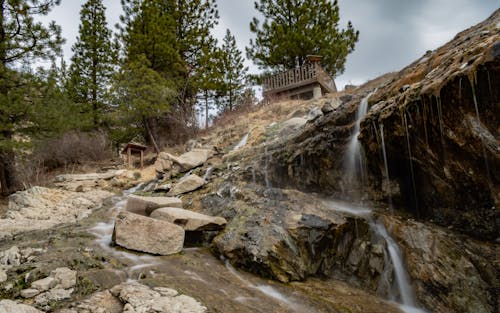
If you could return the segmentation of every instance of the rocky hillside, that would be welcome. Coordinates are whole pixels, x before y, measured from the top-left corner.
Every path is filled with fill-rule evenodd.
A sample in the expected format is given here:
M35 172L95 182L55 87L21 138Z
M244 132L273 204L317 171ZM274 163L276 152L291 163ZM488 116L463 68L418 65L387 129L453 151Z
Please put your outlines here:
M500 10L487 20L457 35L449 44L427 54L398 73L387 74L351 91L334 94L317 100L278 102L232 117L193 140L158 154L154 165L142 170L122 170L58 177L54 189L36 188L13 195L0 220L0 297L0 312L305 312L393 312L499 312L499 178L498 111L500 104Z

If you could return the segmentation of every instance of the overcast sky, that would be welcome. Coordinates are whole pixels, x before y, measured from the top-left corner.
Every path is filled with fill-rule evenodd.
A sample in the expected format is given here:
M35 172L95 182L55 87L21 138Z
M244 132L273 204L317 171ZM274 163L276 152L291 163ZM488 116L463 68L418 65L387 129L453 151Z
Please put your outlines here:
M500 0L339 0L341 20L340 26L344 28L348 20L352 21L354 27L360 31L360 37L354 52L348 56L345 73L336 78L337 85L341 90L346 83L359 84L387 72L399 70L421 56L428 50L435 49L453 38L455 34L485 19L500 7ZM226 28L230 29L236 37L239 48L243 51L252 36L249 30L249 24L253 16L257 15L253 5L254 0L217 0L220 14L219 24L214 31L215 37L222 39ZM51 12L46 19L54 20L62 27L63 35L67 40L64 49L65 59L71 58L71 46L75 41L78 32L79 12L84 0L62 0L62 4ZM120 0L103 0L107 10L108 23L112 26L118 22L121 9ZM247 61L253 73L260 72L257 68Z

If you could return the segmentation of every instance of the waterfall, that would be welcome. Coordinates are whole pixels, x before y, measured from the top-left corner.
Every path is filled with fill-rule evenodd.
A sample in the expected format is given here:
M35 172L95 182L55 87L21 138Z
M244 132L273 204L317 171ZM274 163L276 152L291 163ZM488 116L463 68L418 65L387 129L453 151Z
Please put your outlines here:
M425 313L426 311L416 307L416 302L412 288L410 279L405 268L401 251L395 240L391 237L383 224L374 220L372 216L372 210L368 208L359 207L351 205L345 202L333 200L324 200L323 203L328 207L336 211L345 213L363 218L367 220L370 227L376 235L383 239L386 243L386 247L389 257L394 269L394 276L396 280L396 285L400 300L400 308L406 313ZM396 299L398 295L390 294L389 299ZM385 252L384 253L384 260L385 258Z
M344 157L345 161L345 168L348 179L348 183L351 189L356 188L356 182L360 181L361 185L364 185L367 174L366 168L360 145L358 138L360 131L360 127L361 121L367 113L368 109L368 101L370 97L376 90L374 90L361 100L356 115L356 120L352 135L345 155Z
M248 141L249 133L248 133L244 135L241 139L231 151L236 151L242 147L246 145L247 141Z
M392 213L393 209L392 200L392 196L390 186L390 180L388 168L388 164L386 150L385 146L384 131L384 127L382 122L380 125L381 144L384 163L384 170L386 179L387 189L388 204L391 211Z

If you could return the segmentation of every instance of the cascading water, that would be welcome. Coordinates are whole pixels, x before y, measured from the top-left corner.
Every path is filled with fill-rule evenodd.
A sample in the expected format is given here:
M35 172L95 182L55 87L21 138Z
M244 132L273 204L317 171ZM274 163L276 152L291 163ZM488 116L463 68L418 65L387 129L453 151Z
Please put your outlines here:
M348 183L350 187L356 188L356 182L361 182L361 185L364 185L367 175L366 167L365 164L361 149L361 146L358 138L360 131L360 127L361 121L367 113L368 109L368 101L370 97L375 91L374 90L361 100L359 107L356 114L356 120L352 136L349 143L347 151L345 155L345 168L348 179Z
M366 219L368 223L375 233L386 242L386 248L392 264L396 281L397 289L401 304L401 309L407 313L411 313L426 312L416 307L416 302L414 298L410 280L405 269L401 252L397 244L389 235L384 225L374 220L370 209L357 207L341 202L331 200L326 202L328 206L334 210L361 217ZM363 179L367 178L367 173L363 172L365 168L360 144L358 140L358 136L360 132L360 126L361 122L368 110L368 101L370 97L376 90L375 90L362 99L356 115L356 121L353 133L345 157L347 174L351 180L350 183L351 188L356 188L356 186L363 186ZM388 196L390 200L390 188L388 170L387 157L385 149L384 133L383 124L380 124L380 134L381 138L385 169L385 174L387 181ZM390 298L397 299L397 295L390 294ZM388 205L392 208L391 199Z
M245 134L232 150L232 151L236 151L246 145L247 141L248 141L249 133L248 133L246 134Z
M384 127L382 123L380 125L380 130L381 144L384 163L384 172L386 180L386 189L388 200L389 209L390 209L392 213L393 208L392 201L392 196L390 186L390 179L389 174L387 157L385 145L384 131Z

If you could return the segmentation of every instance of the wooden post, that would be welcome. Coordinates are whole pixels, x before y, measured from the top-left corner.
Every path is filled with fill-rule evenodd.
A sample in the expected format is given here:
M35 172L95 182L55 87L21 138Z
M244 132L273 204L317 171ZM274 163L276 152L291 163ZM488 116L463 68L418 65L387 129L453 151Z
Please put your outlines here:
M127 154L128 168L131 168L131 149L129 146L127 149Z
M142 150L140 150L140 164L142 170L143 168L143 159L144 151Z

